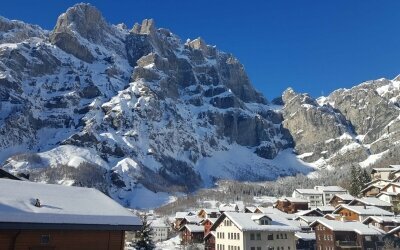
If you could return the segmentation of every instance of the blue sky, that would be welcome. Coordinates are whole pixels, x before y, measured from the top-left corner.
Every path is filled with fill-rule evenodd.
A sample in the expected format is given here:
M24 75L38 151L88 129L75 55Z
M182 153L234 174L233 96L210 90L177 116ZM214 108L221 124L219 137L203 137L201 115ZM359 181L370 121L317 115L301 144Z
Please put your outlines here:
M351 0L322 1L310 0L294 1L282 0L270 1L264 0L242 1L203 0L199 1L177 0L118 0L112 1L100 0L98 1L86 1L96 6L110 23L126 23L129 27L145 18L154 18L158 27L168 28L184 40L201 36L210 44L215 45L221 50L233 53L244 65L254 85L270 99L279 95L289 86L300 92L307 92L314 96L326 95L335 89L343 87L350 87L363 81L382 77L393 78L400 73L400 1L390 0L381 1L363 0ZM80 1L65 0L61 1L47 0L15 0L2 2L0 15L13 19L18 19L50 29L54 27L57 17L69 7Z

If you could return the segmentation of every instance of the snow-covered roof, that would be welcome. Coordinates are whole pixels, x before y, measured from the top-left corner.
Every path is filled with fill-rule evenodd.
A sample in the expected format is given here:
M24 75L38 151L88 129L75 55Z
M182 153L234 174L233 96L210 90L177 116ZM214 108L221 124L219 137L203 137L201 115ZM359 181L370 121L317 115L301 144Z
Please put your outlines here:
M181 231L184 229L182 228L187 228L188 230L189 231L193 233L204 232L204 227L202 226L190 224L187 224L183 226L180 230Z
M389 165L389 167L399 170L400 170L400 165Z
M5 179L0 179L0 224L11 223L15 225L30 224L40 225L47 224L50 228L61 224L70 227L75 227L78 225L86 225L111 226L135 229L142 224L140 219L132 214L129 210L123 207L107 196L96 189L37 183L26 181L21 181ZM34 205L37 198L40 202L40 207Z
M309 210L299 210L298 212L294 213L299 216L307 216L308 214L316 212L317 213L321 215L322 218L323 214L321 211L320 211L316 209L311 209Z
M335 207L328 205L324 206L317 206L319 207L315 208L323 212L333 212L335 209Z
M225 212L217 221L212 228L214 228L222 222L225 217L229 218L241 231L268 231L291 232L300 231L300 228L292 222L281 216L274 214L263 214L258 216L263 217L265 216L271 219L271 225L261 225L255 222L254 214L250 213Z
M311 231L313 232L297 232L296 231L295 236L297 239L301 239L305 241L311 241L316 240L316 237L315 232Z
M288 214L276 208L272 207L259 207L257 208L261 213L266 214L275 214L290 220L291 219L293 219L297 216L294 214Z
M384 216L391 216L395 215L393 213L374 206L353 206L345 205L341 205L332 213L336 214L343 208L354 212L360 215L367 216L377 215Z
M189 223L195 224L199 224L203 219L204 218L200 218L196 216L186 216L182 219L185 220Z
M391 207L393 205L389 203L375 197L364 197L362 198L356 198L349 203L348 205L350 205L360 203L371 206L387 207Z
M382 235L383 233L382 231L377 228L370 226L365 225L360 222L356 221L346 221L346 222L334 220L330 220L323 218L321 218L311 224L310 226L314 226L318 223L322 224L323 225L334 231L349 232L355 232L360 235Z
M219 207L219 211L227 212L230 211L237 211L239 209L237 204L221 204Z
M249 206L245 207L245 210L247 210L251 212L252 213L254 213L256 211L257 207L253 206Z
M347 190L339 186L316 186L315 189L319 191L328 192L347 192Z
M396 196L399 194L395 192L388 192L382 191L384 192L380 192L377 196L376 194L376 197L379 197L383 195L392 196Z
M350 201L354 199L356 197L351 196L353 195L347 194L336 194L331 198L330 202L331 201L336 197L337 197L341 199L346 201Z
M318 195L322 195L322 192L314 189L295 189L295 192L297 192L301 194L309 194Z
M308 223L309 224L321 218L324 218L320 216L299 216L294 220L302 220Z
M203 211L207 214L216 213L220 213L220 211L218 209L214 208L203 208L205 209L201 209L198 214L199 214Z
M398 170L398 168L373 168L372 171L372 172L376 171L374 172L390 172Z
M379 223L390 222L396 223L400 223L400 217L394 216L370 216L368 217L361 222L365 224L371 220L375 221Z
M286 200L292 203L309 203L309 201L304 199L293 197L283 197L277 200L281 201L285 201Z
M175 219L182 219L186 217L187 216L191 216L196 214L192 212L176 212L175 217Z

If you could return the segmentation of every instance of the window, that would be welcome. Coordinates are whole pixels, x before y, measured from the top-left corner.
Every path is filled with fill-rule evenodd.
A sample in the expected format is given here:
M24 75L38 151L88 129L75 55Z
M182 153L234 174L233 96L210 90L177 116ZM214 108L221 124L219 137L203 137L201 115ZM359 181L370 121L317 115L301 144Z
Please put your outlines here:
M250 240L255 240L255 236L254 233L251 233L250 236Z
M287 239L287 234L285 232L285 239ZM289 248L290 248L290 247L289 246Z
M268 240L273 240L274 239L273 234L268 234Z
M41 235L40 243L43 244L49 244L50 240L50 235Z
M237 233L237 239L240 240L240 235L241 234ZM239 250L240 250L240 249L239 248Z
M255 247L251 247L250 249L252 250L256 250Z
M277 234L276 239L279 239L279 234Z
M228 235L228 239L230 239L231 234L229 232Z
M280 234L280 238L283 239L283 234Z
M257 247L257 250L261 250L261 247Z
M257 233L256 236L257 240L261 240L261 233Z

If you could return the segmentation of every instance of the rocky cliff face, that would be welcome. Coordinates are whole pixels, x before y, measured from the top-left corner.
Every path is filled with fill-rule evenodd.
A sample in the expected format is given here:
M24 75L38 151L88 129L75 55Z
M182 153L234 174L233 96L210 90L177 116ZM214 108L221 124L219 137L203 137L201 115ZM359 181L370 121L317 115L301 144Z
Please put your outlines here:
M156 200L156 204L168 201L170 192L185 192L213 184L216 179L224 178L251 181L273 179L279 176L310 172L313 167L344 166L355 162L372 163L372 159L392 157L395 153L389 150L397 143L399 82L386 80L368 82L349 90L339 90L324 98L315 99L305 94L299 94L290 89L284 92L280 105L270 104L251 84L242 64L232 55L207 44L200 38L183 42L167 29L157 28L153 19L145 20L129 29L124 25L109 25L96 8L87 4L77 4L60 16L53 31L46 31L37 26L0 18L0 160L5 168L15 173L30 174L29 179L69 185L81 185L99 188L127 206L136 207L142 197Z
M78 4L60 16L53 31L44 31L39 27L1 18L0 73L1 113L0 122L0 139L1 155L4 167L13 172L28 174L32 180L52 182L69 185L95 186L127 205L140 193L154 191L192 191L200 187L210 185L218 178L229 178L245 180L257 180L272 179L278 176L310 171L309 167L296 160L295 155L287 152L294 160L293 164L285 165L273 162L277 155L292 145L292 137L282 125L283 117L281 113L273 109L262 95L253 88L243 67L233 55L219 51L215 46L208 45L200 38L183 42L169 30L157 28L153 20L146 20L130 29L123 25L109 25L95 7L85 4ZM220 163L225 154L234 160Z

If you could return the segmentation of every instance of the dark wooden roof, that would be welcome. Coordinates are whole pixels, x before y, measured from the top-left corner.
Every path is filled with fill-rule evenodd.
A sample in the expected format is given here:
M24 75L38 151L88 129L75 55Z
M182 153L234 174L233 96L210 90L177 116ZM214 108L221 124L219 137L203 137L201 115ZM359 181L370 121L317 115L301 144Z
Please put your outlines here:
M0 168L0 178L5 178L13 180L21 180L21 179L15 176Z

